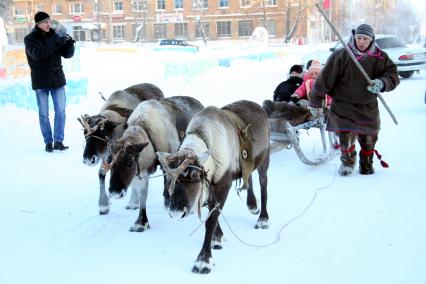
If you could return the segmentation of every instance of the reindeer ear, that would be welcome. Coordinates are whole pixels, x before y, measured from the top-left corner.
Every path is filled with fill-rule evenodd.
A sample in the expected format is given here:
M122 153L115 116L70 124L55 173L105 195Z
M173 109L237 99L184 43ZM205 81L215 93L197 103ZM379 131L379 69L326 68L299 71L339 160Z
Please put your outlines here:
M204 165L210 155L210 153L211 152L207 151L200 154L197 154L197 160L200 166Z
M150 142L146 142L144 143L143 143L131 145L128 146L127 149L130 150L129 154L135 155L139 154L149 143Z

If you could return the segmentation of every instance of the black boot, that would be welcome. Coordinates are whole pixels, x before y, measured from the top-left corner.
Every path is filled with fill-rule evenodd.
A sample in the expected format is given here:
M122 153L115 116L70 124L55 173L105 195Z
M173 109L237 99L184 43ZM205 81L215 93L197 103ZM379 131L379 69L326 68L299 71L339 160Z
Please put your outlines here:
M47 152L53 152L53 147L52 143L46 143L45 150Z
M373 161L373 154L368 155L364 154L361 150L360 155L360 159L359 170L360 174L365 175L369 175L374 174Z
M70 147L63 145L63 143L61 142L54 142L54 148L52 149L57 150L58 150L62 151L67 149Z

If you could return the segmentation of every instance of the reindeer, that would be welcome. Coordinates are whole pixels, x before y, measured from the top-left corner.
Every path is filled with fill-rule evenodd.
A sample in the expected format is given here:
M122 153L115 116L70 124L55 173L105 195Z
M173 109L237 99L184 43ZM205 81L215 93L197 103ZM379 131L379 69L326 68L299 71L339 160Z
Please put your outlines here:
M220 109L212 106L208 107L193 117L186 132L186 136L178 151L173 154L161 152L156 153L166 173L169 186L170 204L169 211L170 217L183 218L194 212L198 212L199 218L202 206L207 206L209 211L208 219L205 224L205 235L203 245L192 269L194 273L205 274L211 272L212 260L211 247L221 250L223 233L218 222L218 217L225 203L229 191L233 181L243 178L243 188L248 189L247 204L252 213L257 213L257 202L253 192L253 185L251 175L254 170L258 170L261 193L261 205L260 214L255 228L268 229L267 196L267 172L269 165L269 148L270 130L266 115L262 107L253 102L242 100L228 105Z
M186 128L190 120L193 116L204 108L202 104L197 100L193 98L184 96L174 96L159 101L153 100L145 101L139 104L130 117L128 121L128 126L121 138L110 143L112 157L109 192L110 197L115 198L122 198L126 193L128 187L131 186L133 190L137 190L139 197L139 215L133 226L129 230L133 232L142 232L150 228L146 212L146 202L148 190L148 184L149 176L156 171L158 163L156 151L176 152L179 146L184 137ZM165 191L163 192L165 205L169 206L169 198L167 188L165 183Z
M117 139L123 134L127 119L139 103L146 100L154 99L158 100L164 98L162 91L155 85L148 83L143 83L131 86L123 90L115 91L106 101L99 114L91 116L85 114L78 119L83 128L85 139L85 146L83 154L83 163L89 166L94 166L101 161L101 165L98 173L100 185L99 206L99 212L101 215L108 214L110 209L110 201L105 191L105 176L108 170L108 166L106 161L107 151L107 139ZM138 209L137 194L133 193L126 208L129 209Z

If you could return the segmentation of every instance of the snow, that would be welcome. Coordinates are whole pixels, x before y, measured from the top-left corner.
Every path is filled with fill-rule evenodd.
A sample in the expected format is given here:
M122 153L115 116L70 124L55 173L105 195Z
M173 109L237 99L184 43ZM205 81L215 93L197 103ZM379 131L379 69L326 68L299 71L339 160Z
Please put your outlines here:
M249 213L245 205L245 192L238 196L234 186L231 190L220 220L226 240L221 251L213 250L214 269L207 275L192 274L191 269L203 242L204 230L196 214L177 222L171 219L163 206L161 177L153 177L150 181L147 209L151 229L141 233L130 233L129 229L137 217L137 211L124 209L130 194L123 200L113 200L110 213L104 216L98 214L98 167L87 167L82 162L84 139L77 118L82 114L98 114L102 104L99 91L105 96L136 83L149 82L158 85L167 96L186 95L195 97L205 105L221 106L240 99L249 99L261 104L264 99L271 99L274 88L283 80L290 66L300 60L302 55L314 47L273 47L266 51L281 55L265 60L233 59L241 55L260 54L259 50L242 46L202 48L198 54L179 52L154 52L149 48L134 46L103 46L104 50L95 45L86 45L80 49L81 76L88 79L87 96L68 106L65 144L71 148L64 152L46 153L39 129L37 112L33 109L21 108L13 104L0 105L1 184L0 211L0 283L160 283L388 283L426 283L426 228L424 219L426 194L423 163L426 159L424 124L426 113L424 101L426 76L425 70L402 82L394 92L382 94L400 123L396 126L381 106L382 130L376 147L391 167L384 170L375 158L376 175L362 176L356 171L352 176L342 177L337 174L339 158L314 168L301 163L292 149L285 149L272 154L268 177L268 208L271 227L267 230L254 230L257 217ZM166 64L188 65L183 76L166 74ZM212 66L217 58L231 58L229 67ZM316 140L314 134L304 136L301 141ZM256 196L261 199L255 174ZM0 81L0 89L13 81ZM317 153L321 145L314 144ZM77 74L68 74L69 79Z

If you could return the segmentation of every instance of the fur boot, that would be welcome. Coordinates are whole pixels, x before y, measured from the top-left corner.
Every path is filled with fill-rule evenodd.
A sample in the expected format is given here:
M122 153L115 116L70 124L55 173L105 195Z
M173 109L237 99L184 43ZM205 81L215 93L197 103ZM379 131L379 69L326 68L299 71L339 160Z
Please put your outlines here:
M360 174L365 175L375 174L374 173L373 162L373 154L369 154L369 152L364 151L364 149L363 148L360 152L360 157L359 170Z
M374 174L373 162L374 152L374 148L377 141L378 137L377 135L359 135L358 138L358 143L359 141L361 147L360 156L359 172L363 175L369 175Z
M355 134L348 132L341 132L343 133L338 133L340 143L341 151L341 156L340 158L342 163L340 167L339 168L338 173L343 176L351 175L353 171L355 166L356 160L355 142L356 136Z

